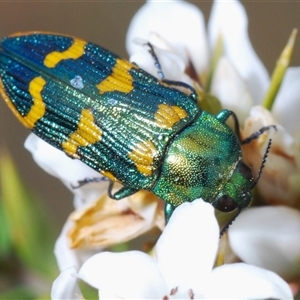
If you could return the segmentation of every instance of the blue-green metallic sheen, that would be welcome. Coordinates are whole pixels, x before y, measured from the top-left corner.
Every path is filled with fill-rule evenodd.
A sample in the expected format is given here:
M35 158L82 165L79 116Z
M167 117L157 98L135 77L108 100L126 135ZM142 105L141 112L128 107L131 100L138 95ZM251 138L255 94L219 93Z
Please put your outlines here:
M184 202L202 198L218 207L217 203L225 194L231 197L239 209L247 206L250 201L250 192L252 179L248 180L240 172L238 166L242 157L240 142L236 134L224 123L231 114L225 110L214 116L199 109L195 93L188 95L163 83L143 70L133 65L128 72L133 78L133 89L128 93L113 91L100 94L96 86L110 75L118 57L110 52L92 43L87 43L83 56L77 59L68 59L61 61L54 69L47 68L43 62L46 55L54 51L62 52L72 46L73 38L49 33L32 33L4 38L0 50L0 77L2 81L3 91L11 103L23 117L27 114L34 102L28 91L30 81L37 76L42 76L47 82L41 94L46 105L46 113L35 125L32 131L47 142L63 151L62 145L76 129L83 109L90 109L103 134L99 142L77 149L77 155L79 159L97 171L110 171L125 188L114 196L118 199L142 189L150 190L168 203L166 211L168 219L176 206ZM136 167L128 155L140 141L151 141L156 149L153 159L153 171L151 175L142 174ZM187 116L179 121L170 128L160 128L155 122L154 116L160 104L176 106L187 112ZM79 88L70 83L75 78L82 78L82 86Z

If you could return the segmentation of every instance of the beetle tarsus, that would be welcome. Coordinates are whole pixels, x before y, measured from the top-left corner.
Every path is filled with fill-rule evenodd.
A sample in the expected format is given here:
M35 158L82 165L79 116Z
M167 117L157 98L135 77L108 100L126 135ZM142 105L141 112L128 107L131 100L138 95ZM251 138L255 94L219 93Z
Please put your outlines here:
M153 45L149 42L148 41L147 45L149 48L149 52L151 55L154 61L154 64L157 69L157 72L159 79L164 80L165 80L165 77L163 72L162 69L161 65L157 56L154 50L154 49Z
M78 186L75 186L71 184L71 187L74 189L80 188L85 185L92 183L96 183L104 181L108 181L108 178L104 177L95 177L93 178L86 178L82 180L77 181Z
M178 87L182 87L190 91L191 94L190 95L192 99L197 99L198 97L197 93L196 93L195 89L188 84L184 82L171 80L166 79L157 55L156 54L153 46L149 41L147 44L149 48L149 52L151 55L154 61L154 64L157 69L157 73L160 80L170 86Z

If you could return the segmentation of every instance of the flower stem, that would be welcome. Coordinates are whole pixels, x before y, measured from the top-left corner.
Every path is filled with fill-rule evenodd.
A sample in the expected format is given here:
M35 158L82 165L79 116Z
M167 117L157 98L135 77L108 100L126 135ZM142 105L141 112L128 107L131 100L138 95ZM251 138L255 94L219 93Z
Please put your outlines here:
M297 33L297 29L293 29L293 30L288 41L279 58L277 61L275 69L272 74L270 86L266 94L262 104L266 109L271 110L280 87L287 68L288 68L294 47L295 42Z

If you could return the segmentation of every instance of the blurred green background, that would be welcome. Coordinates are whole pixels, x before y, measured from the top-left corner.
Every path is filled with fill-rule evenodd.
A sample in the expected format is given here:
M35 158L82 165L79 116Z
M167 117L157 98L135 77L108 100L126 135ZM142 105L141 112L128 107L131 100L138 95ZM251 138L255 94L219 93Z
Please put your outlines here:
M126 32L132 16L144 2L140 1L80 1L0 1L0 38L15 32L38 30L57 32L74 35L99 44L126 58L125 41ZM57 228L60 229L72 209L72 195L61 183L41 170L33 161L30 154L24 149L23 144L29 132L19 123L8 109L3 101L0 101L0 144L8 148L26 185L37 193L40 198L45 200L47 209L57 223ZM294 27L300 28L300 1L266 1L262 2L252 1L242 1L246 9L249 20L249 32L252 43L257 53L266 66L270 73L273 69L277 59ZM206 21L208 20L212 1L193 1L204 12ZM292 65L300 65L300 35L299 35L292 61Z

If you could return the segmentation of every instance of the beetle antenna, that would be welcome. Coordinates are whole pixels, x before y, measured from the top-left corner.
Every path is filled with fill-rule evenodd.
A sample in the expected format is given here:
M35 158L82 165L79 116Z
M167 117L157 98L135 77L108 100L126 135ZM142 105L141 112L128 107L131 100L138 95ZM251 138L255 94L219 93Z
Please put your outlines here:
M271 147L272 141L270 138L269 141L263 157L262 162L259 169L258 174L256 178L251 187L252 190L255 187L259 180L266 162L269 151ZM220 237L227 231L229 227L241 212L243 210L240 208L239 207L238 212L224 227L221 231L220 233Z
M253 134L241 141L241 143L242 145L247 144L258 138L265 132L271 129L272 128L274 128L276 132L277 130L276 125L267 125L269 126L265 126L261 128L257 131L253 133Z
M272 141L270 138L265 152L263 157L262 162L260 166L260 168L258 172L258 174L256 178L251 187L252 190L255 187L259 180L262 173L262 171L265 165L268 154L271 146Z
M240 213L241 213L242 209L240 208L239 207L237 214L226 224L220 232L220 238L221 238L223 234L227 231L229 227L235 220Z
M159 78L162 80L166 79L165 78L164 73L163 73L161 65L157 56L154 49L153 45L149 42L147 42L147 46L149 47L149 52L151 55L154 61L154 64L157 69L157 73Z

